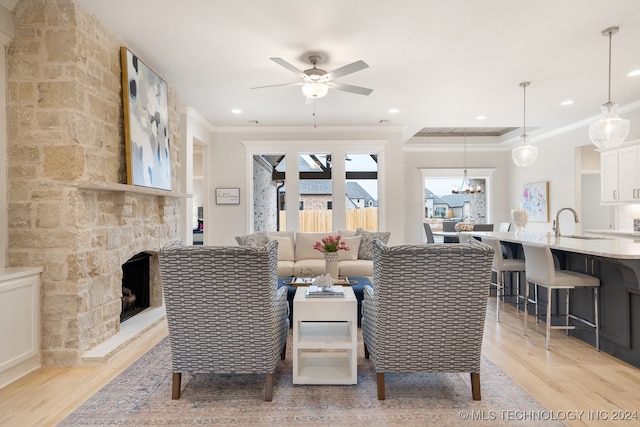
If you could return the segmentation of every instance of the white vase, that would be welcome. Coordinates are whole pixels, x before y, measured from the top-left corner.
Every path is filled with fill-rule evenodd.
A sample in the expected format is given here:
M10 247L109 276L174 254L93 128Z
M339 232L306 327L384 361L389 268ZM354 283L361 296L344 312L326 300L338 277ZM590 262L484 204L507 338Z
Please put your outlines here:
M325 262L325 274L330 274L333 279L336 280L338 279L338 258L339 260L338 252L324 252Z

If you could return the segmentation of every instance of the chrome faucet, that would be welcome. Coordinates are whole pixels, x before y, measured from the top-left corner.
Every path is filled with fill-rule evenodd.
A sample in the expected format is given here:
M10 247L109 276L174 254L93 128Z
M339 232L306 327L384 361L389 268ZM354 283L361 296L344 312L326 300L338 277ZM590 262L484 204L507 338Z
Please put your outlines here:
M568 210L572 212L574 216L575 223L579 223L580 222L576 211L572 208L568 207L564 207L564 208L559 209L556 214L555 220L553 222L553 226L552 228L555 234L555 237L560 237L561 235L560 231L559 218L560 213L565 210Z

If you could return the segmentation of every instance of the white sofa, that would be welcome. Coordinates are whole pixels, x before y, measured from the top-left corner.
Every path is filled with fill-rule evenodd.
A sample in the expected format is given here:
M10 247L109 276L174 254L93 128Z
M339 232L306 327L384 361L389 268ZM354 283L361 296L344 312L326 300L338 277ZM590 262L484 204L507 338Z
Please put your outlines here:
M338 252L339 256L339 276L364 276L373 277L372 245L373 239L379 239L386 243L390 233L386 232L371 232L361 229L356 230L341 230L333 233L323 232L295 232L291 231L275 232L257 232L250 235L236 237L237 242L241 245L260 246L274 240L278 242L278 277L303 276L315 276L325 273L324 253L312 248L315 243L330 234L342 236L349 251L342 250Z

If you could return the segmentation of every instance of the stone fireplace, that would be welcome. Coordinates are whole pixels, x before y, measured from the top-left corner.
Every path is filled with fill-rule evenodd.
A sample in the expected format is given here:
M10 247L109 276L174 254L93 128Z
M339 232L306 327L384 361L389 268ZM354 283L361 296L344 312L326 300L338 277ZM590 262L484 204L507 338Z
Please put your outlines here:
M173 192L126 186L126 166L119 50L124 43L73 0L21 1L15 7L15 38L7 48L7 76L8 238L7 265L18 267L42 266L41 305L42 361L43 365L78 366L84 353L115 336L119 332L122 307L122 265L139 253L149 253L149 306L162 306L162 293L157 262L157 250L179 236L179 214L182 201L179 176L180 135L177 93L169 81L169 122Z

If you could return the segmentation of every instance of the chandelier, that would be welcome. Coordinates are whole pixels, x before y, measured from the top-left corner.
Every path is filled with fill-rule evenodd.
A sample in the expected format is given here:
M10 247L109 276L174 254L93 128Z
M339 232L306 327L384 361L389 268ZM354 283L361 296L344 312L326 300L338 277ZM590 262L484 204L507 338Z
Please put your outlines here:
M538 151L538 147L533 146L529 141L529 137L526 132L526 89L530 84L530 82L522 82L518 85L523 88L523 134L521 135L522 145L519 145L512 150L512 159L515 164L520 167L527 167L533 165L537 157Z
M609 37L609 61L608 98L608 102L601 106L601 113L598 120L590 124L589 129L589 136L594 145L601 149L612 148L619 146L628 135L631 121L619 118L616 111L619 104L611 101L611 45L612 35L619 31L619 27L611 27L602 31L602 36Z
M478 185L474 187L470 182L467 175L466 160L466 132L464 138L464 167L463 178L460 186L454 185L451 191L454 194L472 194L481 192L481 187L482 186Z

